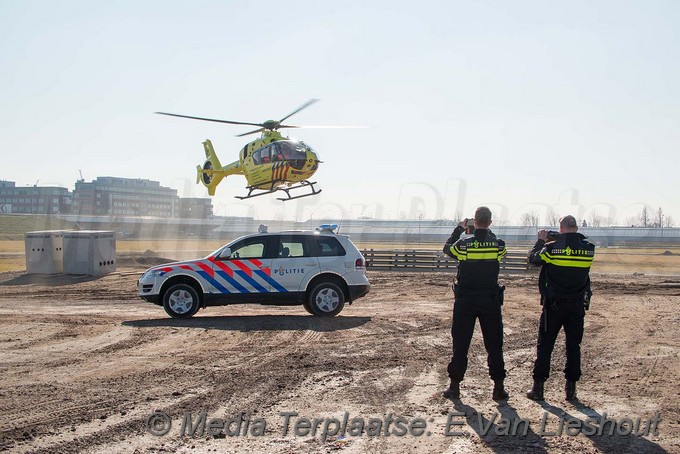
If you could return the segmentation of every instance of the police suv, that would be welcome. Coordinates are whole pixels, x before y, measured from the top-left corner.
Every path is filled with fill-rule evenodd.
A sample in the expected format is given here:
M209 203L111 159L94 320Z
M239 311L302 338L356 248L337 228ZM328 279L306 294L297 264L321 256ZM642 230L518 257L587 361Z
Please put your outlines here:
M315 231L288 231L277 233L268 233L265 226L261 226L259 233L242 237L224 246L202 259L170 263L150 268L138 280L138 294L142 299L164 307L165 311L173 318L187 318L192 316L201 308L209 306L249 303L280 305L295 305L302 304L309 313L316 316L334 316L341 312L346 302L350 304L355 300L367 294L371 286L367 278L364 257L347 236L334 234L336 225L323 225Z

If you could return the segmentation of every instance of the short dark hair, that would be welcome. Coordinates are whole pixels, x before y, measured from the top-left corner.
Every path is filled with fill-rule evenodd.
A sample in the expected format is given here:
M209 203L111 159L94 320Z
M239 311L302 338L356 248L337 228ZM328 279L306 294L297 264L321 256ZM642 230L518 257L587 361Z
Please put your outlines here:
M491 223L492 217L492 212L487 206L481 206L476 209L474 217L475 220L479 225L488 227Z
M574 216L570 215L569 215L562 217L560 220L560 227L565 228L578 228L578 224Z

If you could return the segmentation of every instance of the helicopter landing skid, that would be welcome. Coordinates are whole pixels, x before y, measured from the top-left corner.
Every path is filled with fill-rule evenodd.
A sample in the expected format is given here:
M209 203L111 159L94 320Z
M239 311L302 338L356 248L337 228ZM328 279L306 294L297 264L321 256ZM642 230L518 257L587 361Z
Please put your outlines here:
M247 195L243 196L235 196L235 198L242 200L264 195L273 193L278 191L282 191L286 193L287 197L276 198L278 200L285 201L292 200L315 195L320 193L321 189L316 190L314 186L317 182L312 182L305 180L296 185L288 187L277 187L277 185L285 182L281 180L275 180L265 184L270 184L270 189L262 189L258 186L248 186L247 188L249 191ZM310 187L311 191L310 193L295 196L291 196L290 191L302 188L304 187ZM255 190L261 190L262 192L252 194Z
M297 185L286 188L277 188L287 194L287 198L277 198L277 200L285 201L297 199L305 197L312 196L318 194L323 190L316 190L314 186L317 183L306 180L301 182ZM291 196L289 191L301 188L308 187L311 189L311 192L304 194L295 196Z

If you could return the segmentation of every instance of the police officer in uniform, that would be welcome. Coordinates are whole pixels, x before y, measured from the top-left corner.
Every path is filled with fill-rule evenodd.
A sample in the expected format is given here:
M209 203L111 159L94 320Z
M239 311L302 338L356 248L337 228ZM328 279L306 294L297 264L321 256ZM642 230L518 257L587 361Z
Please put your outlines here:
M458 269L454 284L454 297L453 318L451 331L453 344L452 358L447 370L451 381L448 389L444 391L444 396L451 399L460 399L460 383L463 379L467 368L467 356L476 320L479 320L488 357L489 374L494 382L492 397L495 401L509 398L504 388L505 370L502 350L503 342L502 306L503 288L498 286L499 263L507 252L503 241L498 239L489 229L492 214L488 207L481 206L476 210L474 218L474 231L472 236L460 239L461 235L466 229L467 219L461 222L455 229L443 248L444 253L459 261Z
M539 277L539 288L543 310L540 320L537 344L537 356L533 370L533 386L526 396L533 400L544 400L544 383L549 377L551 356L559 331L564 328L566 340L566 365L564 372L566 380L565 391L567 400L576 400L576 382L581 378L580 355L580 345L583 337L585 312L588 308L591 294L589 272L594 256L595 246L586 240L584 235L578 233L578 225L574 217L569 215L561 218L559 234L554 238L548 239L548 232L540 230L537 235L538 239L528 258L531 263L542 267Z

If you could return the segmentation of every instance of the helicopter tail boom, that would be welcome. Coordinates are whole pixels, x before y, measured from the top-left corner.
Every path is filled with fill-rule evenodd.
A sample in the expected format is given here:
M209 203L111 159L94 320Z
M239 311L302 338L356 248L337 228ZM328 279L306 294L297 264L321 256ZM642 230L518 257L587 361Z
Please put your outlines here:
M210 140L206 140L203 144L206 157L206 160L202 167L197 165L197 183L202 182L208 189L209 195L214 196L216 187L222 180L226 176L234 174L243 174L239 160L222 167Z

